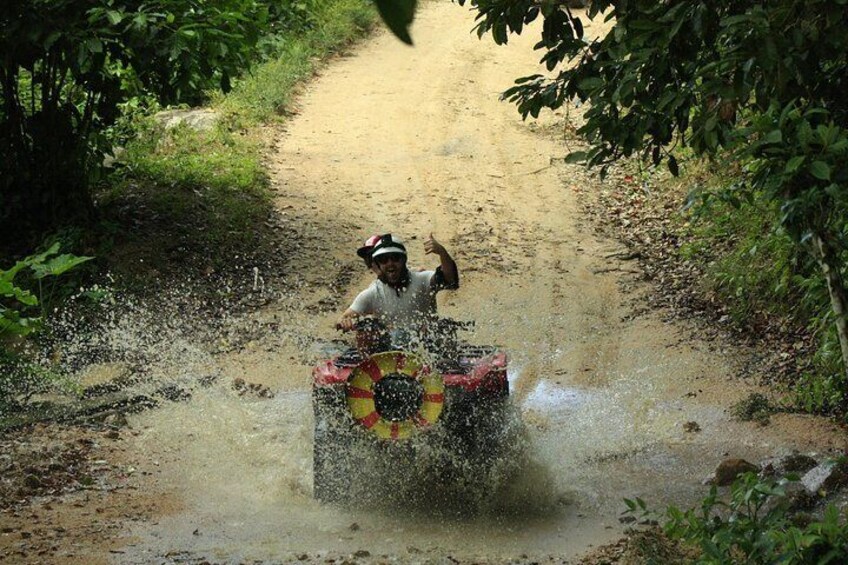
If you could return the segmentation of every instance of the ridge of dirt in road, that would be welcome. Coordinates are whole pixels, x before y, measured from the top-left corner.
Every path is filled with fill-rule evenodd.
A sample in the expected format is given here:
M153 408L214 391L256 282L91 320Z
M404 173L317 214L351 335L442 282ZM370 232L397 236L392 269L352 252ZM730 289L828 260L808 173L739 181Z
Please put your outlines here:
M154 519L181 510L174 500L163 500L144 488L158 471L156 462L146 461L140 463L132 452L132 438L138 431L107 424L78 425L38 424L29 429L7 433L0 442L2 477L0 487L0 517L0 563L61 563L71 565L96 565L108 563L111 555L120 555L122 546L131 541L122 533L127 523Z

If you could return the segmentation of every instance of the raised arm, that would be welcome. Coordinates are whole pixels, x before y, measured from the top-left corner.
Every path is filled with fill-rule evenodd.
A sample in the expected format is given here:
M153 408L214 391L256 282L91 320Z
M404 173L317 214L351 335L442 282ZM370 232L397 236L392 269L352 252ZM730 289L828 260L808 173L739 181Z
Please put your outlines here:
M426 253L432 253L439 256L444 288L455 289L459 287L459 276L457 266L454 260L444 246L435 239L431 233L425 242L424 247Z

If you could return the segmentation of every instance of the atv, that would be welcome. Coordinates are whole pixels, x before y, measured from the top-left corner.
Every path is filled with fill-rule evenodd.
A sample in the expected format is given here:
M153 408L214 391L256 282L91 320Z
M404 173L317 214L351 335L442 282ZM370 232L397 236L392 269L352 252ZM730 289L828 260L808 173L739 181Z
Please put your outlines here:
M390 483L430 464L436 467L435 474L446 480L457 467L470 465L481 470L489 468L501 451L509 393L506 354L494 346L473 345L459 341L456 336L458 330L471 328L474 324L440 318L430 339L413 350L409 343L396 343L377 321L366 319L357 324L357 347L348 347L335 357L320 363L313 369L312 400L314 413L313 494L318 501L346 503L355 498L396 490Z

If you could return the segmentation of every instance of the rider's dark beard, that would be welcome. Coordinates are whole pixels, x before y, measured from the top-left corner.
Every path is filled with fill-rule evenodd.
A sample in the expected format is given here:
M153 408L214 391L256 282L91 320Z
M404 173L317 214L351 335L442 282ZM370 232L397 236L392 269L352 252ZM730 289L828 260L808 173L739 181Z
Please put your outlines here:
M408 268L404 267L403 271L398 281L394 283L387 281L385 274L381 273L378 277L380 281L394 289L399 294L401 290L407 287L409 283L410 275Z

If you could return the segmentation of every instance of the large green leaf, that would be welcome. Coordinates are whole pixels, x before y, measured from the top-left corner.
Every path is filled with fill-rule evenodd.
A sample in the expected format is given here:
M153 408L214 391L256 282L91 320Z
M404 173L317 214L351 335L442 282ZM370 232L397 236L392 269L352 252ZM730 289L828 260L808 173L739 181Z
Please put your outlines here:
M785 173L793 173L798 170L798 169L805 159L805 155L796 155L790 159L787 163L785 167Z
M7 298L12 298L27 306L34 306L38 304L38 299L29 291L16 286L10 282L6 281L0 280L0 296Z
M813 161L810 166L809 170L813 176L821 180L830 180L830 176L831 172L829 165L827 163L820 161Z
M374 0L377 6L380 16L395 36L404 42L410 45L413 43L408 29L413 20L416 6L416 0Z
M85 262L92 260L94 257L80 256L76 256L69 254L64 254L52 258L42 263L31 265L37 279L43 278L47 276L58 276Z
M765 136L764 141L767 143L780 143L783 139L781 129L775 129L770 132Z

